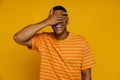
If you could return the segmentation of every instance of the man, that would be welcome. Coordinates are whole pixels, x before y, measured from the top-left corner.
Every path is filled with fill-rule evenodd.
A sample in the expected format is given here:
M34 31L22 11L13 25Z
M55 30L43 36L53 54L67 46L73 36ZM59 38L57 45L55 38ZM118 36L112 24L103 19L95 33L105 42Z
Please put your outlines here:
M51 9L51 10L48 18L38 23L30 25L26 27L17 33L15 34L14 39L18 44L21 44L26 46L31 49L38 50L36 51L40 52L40 60L41 58L40 65L40 80L91 80L91 66L92 68L95 64L95 62L92 53L86 40L86 39L79 35L74 34L67 31L67 24L69 20L67 12L65 8L61 6L56 6ZM52 26L53 32L50 32L36 33L47 26Z

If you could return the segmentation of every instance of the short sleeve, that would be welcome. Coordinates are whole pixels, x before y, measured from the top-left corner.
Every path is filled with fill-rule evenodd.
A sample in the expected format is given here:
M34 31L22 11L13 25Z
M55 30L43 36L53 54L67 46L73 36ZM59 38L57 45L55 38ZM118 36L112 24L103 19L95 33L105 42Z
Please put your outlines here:
M92 67L96 65L96 63L94 59L93 54L88 43L86 39L84 39L83 43L82 54L81 67L82 70L84 70Z
M38 33L40 34L35 34L31 39L32 46L31 49L34 50L38 50L38 48L40 48L42 43L43 35L42 33Z

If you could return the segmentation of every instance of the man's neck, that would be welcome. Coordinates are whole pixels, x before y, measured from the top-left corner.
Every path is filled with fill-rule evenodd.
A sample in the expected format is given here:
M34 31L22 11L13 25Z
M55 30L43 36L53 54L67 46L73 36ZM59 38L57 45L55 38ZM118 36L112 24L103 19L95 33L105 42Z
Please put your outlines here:
M69 32L65 31L65 32L59 35L55 34L55 38L58 40L63 40L67 38L69 34Z

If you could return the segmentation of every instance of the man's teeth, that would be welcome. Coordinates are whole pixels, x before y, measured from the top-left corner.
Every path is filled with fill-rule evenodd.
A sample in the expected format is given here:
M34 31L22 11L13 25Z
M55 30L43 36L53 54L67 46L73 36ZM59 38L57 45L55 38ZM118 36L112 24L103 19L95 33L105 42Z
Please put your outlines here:
M60 25L56 25L57 28L61 28L63 26Z

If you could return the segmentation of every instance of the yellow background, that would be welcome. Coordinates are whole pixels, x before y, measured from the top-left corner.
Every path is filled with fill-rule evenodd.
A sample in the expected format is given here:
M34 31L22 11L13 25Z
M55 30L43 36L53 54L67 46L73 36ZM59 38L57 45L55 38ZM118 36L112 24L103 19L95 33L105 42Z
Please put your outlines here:
M0 0L0 80L38 80L39 76L39 54L35 51L29 50L25 47L17 44L14 42L13 37L14 34L25 26L34 23L38 22L46 18L47 18L49 10L54 6L57 5L61 5L65 7L68 11L70 19L70 22L68 26L68 30L72 32L80 34L87 38L88 41L94 54L97 64L97 66L92 69L92 76L93 80L120 80L120 61L119 63L120 57L119 59L120 53L120 23L120 0ZM50 27L45 28L47 29L43 29L43 31L51 31Z

